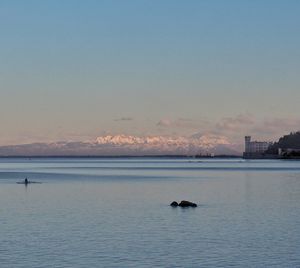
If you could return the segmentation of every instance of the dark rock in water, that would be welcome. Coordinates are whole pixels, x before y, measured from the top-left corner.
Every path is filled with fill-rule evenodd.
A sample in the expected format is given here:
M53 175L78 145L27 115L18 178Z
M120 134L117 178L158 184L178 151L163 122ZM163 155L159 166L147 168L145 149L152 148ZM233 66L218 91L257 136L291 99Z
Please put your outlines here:
M191 201L182 200L179 204L175 201L174 201L169 205L172 207L179 207L177 206L182 207L197 207L197 204L190 202Z
M177 207L179 204L175 201L173 201L170 205L170 206L175 207Z
M197 207L197 204L190 202L191 201L182 200L179 204L178 206L183 207Z

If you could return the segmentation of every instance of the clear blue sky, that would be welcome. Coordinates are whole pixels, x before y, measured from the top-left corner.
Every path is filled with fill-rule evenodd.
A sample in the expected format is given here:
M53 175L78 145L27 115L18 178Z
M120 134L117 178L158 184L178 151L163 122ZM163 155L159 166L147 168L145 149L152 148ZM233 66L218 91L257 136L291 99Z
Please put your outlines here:
M178 1L174 0L82 1L69 0L27 1L0 1L0 30L1 34L0 51L0 120L1 128L0 145L36 141L71 140L86 140L106 133L144 135L168 134L173 135L190 135L197 132L213 131L215 127L232 120L235 125L239 123L239 117L248 117L254 122L251 134L265 137L261 128L265 121L269 126L273 135L282 134L297 126L300 112L300 33L300 1L252 0L198 0ZM280 121L289 122L280 129ZM158 124L161 120L167 124ZM246 125L244 132L249 131Z

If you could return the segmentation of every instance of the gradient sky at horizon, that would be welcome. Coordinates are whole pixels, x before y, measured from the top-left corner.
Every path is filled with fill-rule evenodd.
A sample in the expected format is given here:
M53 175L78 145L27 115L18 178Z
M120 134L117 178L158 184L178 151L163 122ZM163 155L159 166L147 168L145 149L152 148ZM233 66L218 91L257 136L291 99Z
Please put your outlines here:
M106 133L142 135L191 135L195 133L213 133L232 137L236 140L246 134L255 135L259 138L275 137L300 128L300 89L300 49L300 1L256 0L247 1L229 0L178 1L174 0L154 1L146 0L78 1L74 0L22 1L0 1L0 29L1 33L0 52L0 122L1 126L0 145L59 140L89 140Z

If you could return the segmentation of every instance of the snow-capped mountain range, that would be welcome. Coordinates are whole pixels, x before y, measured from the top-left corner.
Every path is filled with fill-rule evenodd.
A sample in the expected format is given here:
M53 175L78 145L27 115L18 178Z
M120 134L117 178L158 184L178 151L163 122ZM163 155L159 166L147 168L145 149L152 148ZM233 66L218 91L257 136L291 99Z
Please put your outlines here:
M190 155L211 153L218 154L239 154L239 148L237 145L231 144L227 138L223 136L219 136L210 134L206 135L197 134L189 137L153 136L114 135L99 136L94 141L82 142L74 142L70 141L50 143L37 143L18 145L4 146L0 147L0 156L25 155L38 155L42 156L47 155L129 155Z
M135 145L140 146L140 145L147 146L174 146L183 147L192 145L197 146L208 149L213 147L216 145L228 145L230 144L226 138L221 136L210 135L197 137L191 136L193 137L183 137L149 136L143 137L127 135L117 135L115 136L109 135L105 136L101 136L96 139L97 144L107 144L123 146Z

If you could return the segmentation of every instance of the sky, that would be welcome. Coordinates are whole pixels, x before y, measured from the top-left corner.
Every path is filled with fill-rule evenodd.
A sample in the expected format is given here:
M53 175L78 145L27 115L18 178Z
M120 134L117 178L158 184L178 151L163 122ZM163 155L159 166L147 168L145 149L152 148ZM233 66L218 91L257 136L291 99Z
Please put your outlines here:
M88 0L84 1L68 0L23 1L1 0L0 5L0 146L38 142L69 141L88 141L104 135L167 136L218 135L227 137L233 144L243 142L243 138L247 133L258 139L272 140L292 131L300 130L300 48L300 0L187 0L118 0Z

